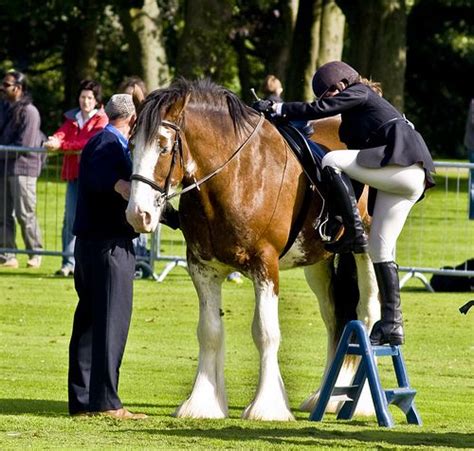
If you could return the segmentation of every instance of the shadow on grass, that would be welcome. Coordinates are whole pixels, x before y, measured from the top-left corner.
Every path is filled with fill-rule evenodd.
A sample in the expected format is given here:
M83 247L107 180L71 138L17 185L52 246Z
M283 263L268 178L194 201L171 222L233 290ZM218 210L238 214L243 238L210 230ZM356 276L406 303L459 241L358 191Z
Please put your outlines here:
M0 269L0 276L11 276L24 278L41 279L45 279L57 281L59 282L69 280L73 281L73 276L67 277L57 276L52 272L41 272L37 270L17 269Z
M41 416L58 416L69 415L68 410L68 403L64 401L33 399L12 399L0 398L0 415L14 415L31 414ZM168 404L170 405L160 404L161 405L146 403L131 403L125 406L127 407L150 408L157 408L176 409L177 405L175 404ZM137 410L132 408L131 410Z
M339 442L348 440L366 443L366 447L373 447L378 442L395 446L440 446L459 449L472 449L474 445L474 438L472 434L454 433L427 433L419 430L412 432L404 430L399 431L383 428L364 431L341 431L340 428L332 430L318 428L316 424L314 428L292 428L287 426L281 427L276 423L274 428L247 428L239 426L227 427L216 429L204 428L204 424L199 425L199 429L129 429L116 432L129 434L138 433L144 433L160 435L169 438L207 439L229 441L251 441L260 440L274 445L299 446L332 446L330 442L334 441ZM348 428L355 426L359 427L367 424L365 423L357 422L345 423Z
M0 399L0 415L10 415L33 414L44 416L49 416L68 415L68 407L67 402L51 400L17 399Z

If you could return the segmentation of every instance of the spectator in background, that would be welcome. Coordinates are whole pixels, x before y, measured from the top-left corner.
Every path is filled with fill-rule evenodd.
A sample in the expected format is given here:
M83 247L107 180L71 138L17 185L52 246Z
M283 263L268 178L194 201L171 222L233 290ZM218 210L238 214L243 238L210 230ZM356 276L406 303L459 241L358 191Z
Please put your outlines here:
M61 268L55 274L65 276L73 275L75 266L74 253L75 238L72 232L76 209L78 190L78 178L80 157L79 153L91 137L95 135L107 125L108 119L102 107L102 89L100 84L93 80L83 80L80 84L77 95L79 107L68 111L64 114L66 119L62 126L43 144L48 150L59 150L69 152L77 152L64 155L61 177L67 182L64 219L62 230L62 252L69 255L63 255Z
M464 144L467 150L468 154L469 162L474 164L474 97L470 103L466 123L464 139ZM470 198L469 219L474 219L474 170L470 169L470 178L469 182L470 190Z
M270 100L276 103L282 102L283 100L281 96L283 89L281 82L276 76L272 75L267 75L263 83L262 88L263 95L265 100Z
M128 138L136 118L135 109L131 95L115 94L104 108L111 122L87 143L82 154L80 166L77 214L73 229L77 239L75 248L76 268L74 274L75 286L79 299L75 314L69 350L69 366L68 381L69 411L71 415L83 415L98 414L122 420L147 418L145 414L134 414L124 408L118 394L119 372L131 321L135 259L132 239L137 236L126 220L125 212L130 191L130 178L132 166L128 148Z
M15 238L15 216L19 223L26 249L30 251L39 250L43 248L40 228L36 217L36 193L37 179L40 174L45 155L37 152L10 152L0 152L0 247L12 249L17 249ZM0 88L3 99L0 104L0 145L28 147L40 147L44 137L40 129L41 122L39 112L33 104L27 89L27 81L25 75L17 71L9 71L4 75L2 84ZM13 254L7 253L0 256L0 266L18 268L18 261ZM41 256L31 252L26 267L38 268L41 263Z
M145 84L143 80L136 76L132 76L125 78L122 82L119 87L119 92L128 94L132 95L133 100L136 107L141 104L147 95L147 89Z

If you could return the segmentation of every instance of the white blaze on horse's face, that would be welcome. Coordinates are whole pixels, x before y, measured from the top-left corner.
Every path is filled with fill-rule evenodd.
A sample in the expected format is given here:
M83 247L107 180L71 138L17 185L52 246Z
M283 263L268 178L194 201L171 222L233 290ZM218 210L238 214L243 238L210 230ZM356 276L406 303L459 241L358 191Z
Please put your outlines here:
M155 191L150 185L133 179L131 187L131 192L126 214L127 220L134 228L136 232L145 233L149 233L154 231L158 225L162 210L164 206L164 202L158 202L160 192ZM171 151L173 144L173 132L166 127L160 125L158 133L159 137L155 142L146 144L144 133L140 130L136 133L133 158L133 174L139 175L154 181L154 172L160 156L161 152L167 152Z

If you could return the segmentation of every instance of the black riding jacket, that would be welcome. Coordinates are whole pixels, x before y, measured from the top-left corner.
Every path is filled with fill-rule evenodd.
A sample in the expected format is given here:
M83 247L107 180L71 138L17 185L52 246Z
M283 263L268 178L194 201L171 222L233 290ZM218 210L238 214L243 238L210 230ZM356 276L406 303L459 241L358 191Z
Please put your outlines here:
M434 186L434 180L432 175L435 171L433 160L427 147L422 137L402 115L388 101L381 97L365 84L356 83L334 96L320 99L314 103L294 102L287 102L283 103L281 112L282 116L290 120L312 120L341 114L342 121L339 131L340 139L351 149L360 149L357 161L361 166L372 168L382 167L388 165L409 166L416 163L422 165L426 175L426 188Z

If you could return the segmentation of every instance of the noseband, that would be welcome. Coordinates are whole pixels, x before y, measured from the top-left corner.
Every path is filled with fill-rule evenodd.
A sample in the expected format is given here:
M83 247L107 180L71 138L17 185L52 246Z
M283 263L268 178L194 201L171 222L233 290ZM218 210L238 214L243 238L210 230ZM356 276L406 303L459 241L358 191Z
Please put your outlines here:
M138 174L132 174L130 180L140 181L148 185L161 194L161 199L168 200L192 190L196 188L199 189L200 185L216 175L224 169L248 143L258 131L264 122L265 116L261 114L258 122L248 137L241 143L228 160L209 174L198 180L194 179L194 183L186 187L179 192L178 193L168 194L171 181L171 174L176 163L176 158L178 153L182 158L182 147L180 134L181 130L179 126L172 122L166 120L162 120L162 124L176 131L175 138L172 149L172 154L173 158L169 173L165 182L165 187L161 188L155 181Z
M161 188L155 181L139 174L132 174L130 177L130 181L136 180L144 183L148 185L152 188L160 193L162 197L168 198L168 193L171 181L171 174L176 163L176 157L179 153L181 156L181 146L180 127L174 123L166 120L162 120L161 124L172 129L176 132L171 152L172 152L172 161L169 173L165 182L165 187Z

